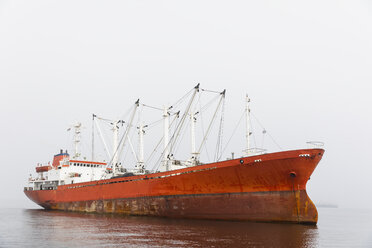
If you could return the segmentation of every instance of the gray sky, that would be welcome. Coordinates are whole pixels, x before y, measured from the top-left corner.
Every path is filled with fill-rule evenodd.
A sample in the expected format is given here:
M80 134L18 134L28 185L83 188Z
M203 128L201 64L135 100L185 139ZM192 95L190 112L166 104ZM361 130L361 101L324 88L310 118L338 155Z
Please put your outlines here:
M219 90L227 89L226 112L230 116L225 125L225 132L230 133L239 117L233 114L242 110L245 92L252 98L252 110L283 149L306 147L305 141L318 140L325 142L326 154L308 183L308 193L314 202L336 203L343 207L372 208L371 154L372 124L372 85L372 5L370 1L203 1L49 1L34 1L0 0L0 109L1 119L0 140L2 176L0 182L0 207L31 207L35 206L22 194L28 176L38 162L48 162L60 148L71 149L66 128L77 119L90 125L91 112L113 117L122 115L136 99L159 106L176 100L199 82L204 88ZM237 143L241 142L242 137L236 137Z

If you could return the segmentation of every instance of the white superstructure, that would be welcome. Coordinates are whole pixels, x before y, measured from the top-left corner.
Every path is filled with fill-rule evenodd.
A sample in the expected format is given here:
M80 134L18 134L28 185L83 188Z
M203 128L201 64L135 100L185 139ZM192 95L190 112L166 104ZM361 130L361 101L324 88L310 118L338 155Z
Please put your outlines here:
M54 156L53 164L44 165L39 165L36 167L36 171L39 175L35 178L29 178L29 187L32 187L34 189L55 189L59 185L71 184L92 181L101 179L104 174L109 173L108 169L106 167L106 163L98 162L75 160L70 159L69 153L62 151Z

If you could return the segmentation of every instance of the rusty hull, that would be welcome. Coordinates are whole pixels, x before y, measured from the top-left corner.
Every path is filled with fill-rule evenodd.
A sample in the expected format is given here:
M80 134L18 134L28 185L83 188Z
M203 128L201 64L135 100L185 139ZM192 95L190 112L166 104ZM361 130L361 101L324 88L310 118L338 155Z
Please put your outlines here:
M271 192L238 193L226 194L204 195L170 196L146 197L122 199L99 200L80 202L71 202L47 204L46 208L51 209L70 211L106 213L132 215L157 216L162 217L204 219L229 220L236 220L270 222L274 221L313 224L317 222L318 215L315 206L307 195L305 190L295 192L291 191Z

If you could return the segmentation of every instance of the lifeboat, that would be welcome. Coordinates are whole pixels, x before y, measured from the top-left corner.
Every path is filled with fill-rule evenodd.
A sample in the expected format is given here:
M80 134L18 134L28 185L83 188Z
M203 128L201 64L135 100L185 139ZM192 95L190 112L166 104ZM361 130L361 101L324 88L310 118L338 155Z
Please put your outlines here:
M40 166L36 167L36 172L38 173L42 172L46 172L52 169L53 168L49 165L45 166Z

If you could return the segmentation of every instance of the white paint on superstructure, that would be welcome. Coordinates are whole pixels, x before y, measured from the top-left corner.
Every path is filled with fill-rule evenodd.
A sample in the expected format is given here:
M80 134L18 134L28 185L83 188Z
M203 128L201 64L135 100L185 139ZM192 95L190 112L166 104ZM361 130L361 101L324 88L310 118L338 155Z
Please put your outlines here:
M57 167L53 167L48 171L44 173L43 177L30 178L29 183L29 187L33 187L33 190L48 189L55 189L59 185L79 183L91 181L100 180L105 173L106 175L106 164L104 163L86 161L70 160L66 159L61 161Z

